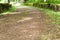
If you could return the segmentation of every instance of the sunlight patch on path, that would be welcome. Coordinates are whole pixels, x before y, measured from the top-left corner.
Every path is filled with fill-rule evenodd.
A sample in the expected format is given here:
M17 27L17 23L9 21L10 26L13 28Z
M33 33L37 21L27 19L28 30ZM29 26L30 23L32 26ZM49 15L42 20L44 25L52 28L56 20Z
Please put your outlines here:
M17 3L13 5L17 8L29 8L31 7L25 6L24 7L21 3Z
M21 14L23 12L11 12L8 14Z
M34 18L28 17L21 20L18 20L17 23L27 21L32 19Z

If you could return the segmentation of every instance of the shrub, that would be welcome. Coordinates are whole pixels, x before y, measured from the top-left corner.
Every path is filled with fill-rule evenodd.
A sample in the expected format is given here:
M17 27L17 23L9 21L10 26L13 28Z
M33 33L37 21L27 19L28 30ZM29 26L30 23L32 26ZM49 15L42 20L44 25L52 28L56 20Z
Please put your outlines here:
M46 2L43 1L45 0L27 0L27 1L26 5L33 6L37 7L46 8L56 11L60 11L60 6L56 4L60 4L60 0L46 0Z
M6 4L0 3L0 13L2 13L8 10L9 10L9 7L10 9L12 5L5 3Z
M33 6L42 8L46 8L56 11L60 11L60 6L56 4L52 4L46 3L33 3Z

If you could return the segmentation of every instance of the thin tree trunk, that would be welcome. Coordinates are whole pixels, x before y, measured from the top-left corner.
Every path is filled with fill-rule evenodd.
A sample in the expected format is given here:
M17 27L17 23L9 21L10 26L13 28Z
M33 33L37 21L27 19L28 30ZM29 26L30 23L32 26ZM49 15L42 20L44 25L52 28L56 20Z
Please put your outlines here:
M10 0L8 0L8 4L10 4Z

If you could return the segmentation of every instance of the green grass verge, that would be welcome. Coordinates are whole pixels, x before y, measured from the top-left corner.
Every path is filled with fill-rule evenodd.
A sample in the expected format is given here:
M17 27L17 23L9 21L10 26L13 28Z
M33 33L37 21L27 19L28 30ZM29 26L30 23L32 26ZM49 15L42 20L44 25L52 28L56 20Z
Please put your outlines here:
M56 24L56 27L60 28L60 12L56 12L52 10L47 9L43 9L43 10L46 14L46 15L52 19L53 20L52 24Z
M13 6L7 11L12 12L16 10L16 8L17 7Z

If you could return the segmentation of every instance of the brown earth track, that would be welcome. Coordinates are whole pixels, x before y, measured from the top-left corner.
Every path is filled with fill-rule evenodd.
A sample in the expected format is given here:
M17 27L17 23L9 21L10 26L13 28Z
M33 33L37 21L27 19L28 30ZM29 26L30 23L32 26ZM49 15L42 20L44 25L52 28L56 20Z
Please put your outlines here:
M20 8L18 9L17 10L6 15L4 15L0 16L0 40L60 40L60 30L59 32L60 29L59 29L55 27L57 25L51 24L49 23L52 22L51 19L47 19L45 13L43 11L31 8Z

